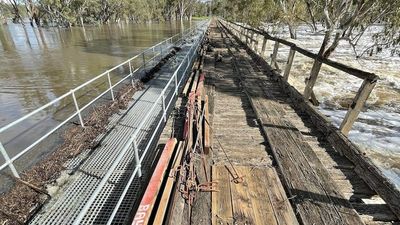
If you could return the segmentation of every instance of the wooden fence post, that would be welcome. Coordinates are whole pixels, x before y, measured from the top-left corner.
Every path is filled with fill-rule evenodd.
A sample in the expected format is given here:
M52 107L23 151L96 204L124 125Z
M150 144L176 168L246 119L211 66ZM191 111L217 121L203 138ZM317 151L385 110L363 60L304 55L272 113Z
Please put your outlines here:
M260 44L258 40L258 39L260 35L258 34L256 34L256 53L259 54L260 52L260 45L259 47Z
M359 114L370 94L376 84L376 80L371 81L366 79L365 79L362 84L357 93L357 94L353 100L353 101L340 126L340 129L343 134L347 136L352 126L358 117Z
M272 68L276 68L276 60L279 46L279 42L277 41L275 41L273 52L273 53L271 57L271 66Z
M310 76L307 82L306 81L306 85L303 96L308 100L312 94L313 92L313 88L315 84L317 78L322 65L322 61L321 63L318 59L315 59L312 69L311 68Z
M284 76L283 76L285 81L288 81L288 79L290 72L294 57L296 51L295 51L292 46L291 49L290 49L286 65L285 67Z
M249 38L248 32L249 34L249 30L246 29L245 35L246 39L246 43L245 41L247 47L248 44L248 38L249 40L248 36Z
M265 52L266 48L267 38L265 37L263 37L263 41L262 45L261 54L260 52L261 57L265 56Z
M250 42L248 46L248 47L253 50L254 40L254 32L253 31L249 31L251 32L250 41Z

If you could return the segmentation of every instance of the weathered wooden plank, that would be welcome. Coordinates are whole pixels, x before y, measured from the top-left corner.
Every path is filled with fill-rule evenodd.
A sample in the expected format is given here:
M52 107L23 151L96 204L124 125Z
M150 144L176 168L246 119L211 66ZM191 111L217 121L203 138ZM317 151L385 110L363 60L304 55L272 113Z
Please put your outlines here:
M280 180L274 168L269 168L266 172L264 181L266 184L267 190L271 200L275 213L275 215L279 225L283 225L285 224L290 225L294 225L299 224L296 217L291 205ZM262 176L259 171L256 171L257 176Z
M224 166L212 166L212 181L218 181L218 192L212 192L212 225L229 224L234 224L233 215L232 201L231 194L231 189L229 173Z
M284 73L283 78L286 81L288 81L288 79L292 65L295 54L295 50L291 48L289 52L289 53Z
M248 194L248 192L246 180L245 179L243 183L231 183L231 191L232 199L234 199L234 201L232 201L233 211L233 215L235 222L235 224L257 224L255 218L255 216L253 210L254 206L252 204L251 199Z
M167 176L167 181L164 187L160 201L159 206L158 204L157 210L153 224L163 224L164 219L167 211L167 207L170 199L172 190L175 182L175 178L173 177ZM183 153L183 149L184 147L183 142L179 142L177 149L177 153L176 153L173 161L172 166L170 171L176 171L176 170L181 163Z
M196 69L195 74L193 80L192 87L191 85L191 90L190 92L196 93L198 83L200 74L198 69L197 71Z
M306 85L303 96L304 96L304 98L308 100L312 94L314 85L315 85L319 72L321 68L322 64L320 61L316 60L315 60L313 64L313 66L311 70L310 75L306 83Z
M267 187L264 181L266 175L267 177L267 168L252 167L240 166L235 166L235 168L240 174L244 174L245 176L244 182L241 184L236 184L245 186L249 190L248 193L253 211L254 215L254 224L265 224L276 225L278 224L276 220L273 206L274 202L271 202L270 196L268 194L268 188L274 188L273 184L272 187Z
M262 49L261 50L260 56L263 57L267 54L265 54L266 52L266 50L267 38L263 37Z
M362 108L364 107L365 103L376 84L376 82L371 82L367 80L364 80L362 84L349 109L339 128L342 132L344 135L348 135L349 131L350 131L352 126L356 120Z
M188 96L189 94L190 86L192 82L195 72L191 72L190 76L189 77L187 82L186 83L182 92L185 96Z
M209 112L209 108L208 95L205 95L204 110L205 110L204 115L205 118L204 123L204 153L208 155L211 147L210 136L210 127L209 123L210 119Z
M279 47L279 42L275 42L273 52L271 58L271 67L276 68L275 66L276 64L277 55Z

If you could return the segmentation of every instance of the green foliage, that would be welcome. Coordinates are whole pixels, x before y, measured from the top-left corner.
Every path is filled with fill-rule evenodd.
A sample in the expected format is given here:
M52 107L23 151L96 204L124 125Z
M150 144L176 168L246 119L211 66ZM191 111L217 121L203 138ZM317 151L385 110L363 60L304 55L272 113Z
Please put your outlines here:
M169 20L177 18L191 18L194 12L198 16L206 16L208 3L198 0L35 0L33 3L34 7L38 12L39 18L43 23L48 25L69 26L81 25L86 24L119 22L121 20L140 22L147 22ZM0 4L0 13L8 17L12 16L10 11L2 8L4 4ZM23 7L27 3L21 0L17 2ZM26 11L24 8L21 12Z

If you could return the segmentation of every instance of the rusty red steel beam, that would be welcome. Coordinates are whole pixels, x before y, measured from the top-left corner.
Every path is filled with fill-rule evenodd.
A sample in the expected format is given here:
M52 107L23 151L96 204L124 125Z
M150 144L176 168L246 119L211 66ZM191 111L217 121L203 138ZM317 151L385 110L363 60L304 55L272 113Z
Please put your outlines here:
M148 224L151 215L159 192L161 187L162 182L165 177L165 174L174 151L177 141L175 138L170 138L167 142L165 146L151 178L136 213L133 220L132 225L143 225Z

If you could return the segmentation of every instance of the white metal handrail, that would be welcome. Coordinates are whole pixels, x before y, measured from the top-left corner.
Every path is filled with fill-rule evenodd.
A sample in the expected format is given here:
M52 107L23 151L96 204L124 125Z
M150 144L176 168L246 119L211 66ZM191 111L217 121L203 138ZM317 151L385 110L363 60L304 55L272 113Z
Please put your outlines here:
M141 166L144 159L153 142L154 139L162 123L166 123L166 118L168 110L174 99L174 97L178 95L178 88L182 83L189 68L195 56L200 43L204 36L206 29L203 29L200 37L191 47L178 67L177 67L172 76L150 109L133 134L120 152L117 157L92 194L85 204L85 205L76 218L73 225L79 225L83 219L100 192L107 182L118 165L122 160L129 149L133 148L135 161L136 166L127 183L109 219L107 224L111 224L130 186L137 174L139 177L142 176ZM162 119L159 120L157 125L152 134L151 137L142 153L140 159L137 138L145 123L147 123L155 109L159 104L163 105L162 110ZM168 105L165 105L165 95L168 89L174 87L175 85L175 90L171 90L173 93L169 100ZM183 67L185 68L180 75L179 72ZM182 76L177 83L178 75ZM208 28L208 21L202 26L207 25Z
M162 56L162 54L169 51L165 51L181 40L186 36L194 32L198 26L196 26L182 33L179 33L160 42L152 46L138 54L104 72L78 86L68 92L44 105L20 118L0 128L0 134L22 122L36 114L68 97L72 97L73 102L75 106L76 111L66 119L21 151L11 159L0 140L0 152L5 160L5 162L0 167L0 172L8 166L15 177L20 178L19 174L13 163L16 160L25 154L68 122L77 116L82 127L84 127L84 121L81 112L87 108L107 93L110 93L113 101L115 100L113 90L115 87L129 78L133 80L133 76L141 67L144 71L147 63L155 60L157 56ZM103 92L84 106L80 108L75 93L84 87L105 76L107 76L108 84L109 85L108 89ZM123 77L116 84L112 84L110 76L110 73L118 68L129 65L129 74ZM140 66L133 70L132 67L132 61L142 55L142 62ZM146 61L145 57L147 52L151 51L154 55L152 58ZM159 47L159 53L155 52L157 47ZM163 50L164 44L168 48ZM172 40L177 39L176 42Z

